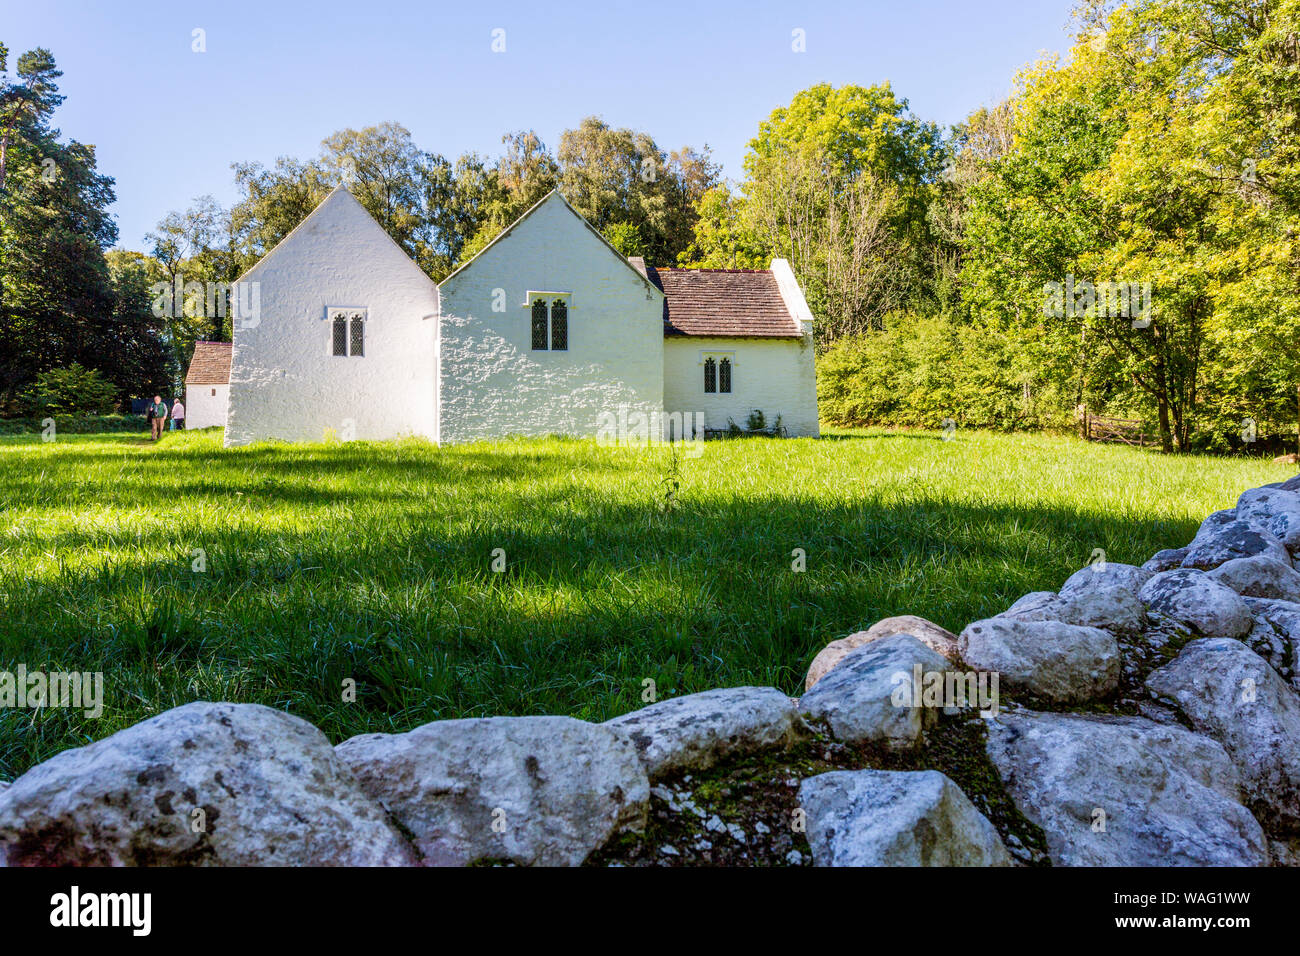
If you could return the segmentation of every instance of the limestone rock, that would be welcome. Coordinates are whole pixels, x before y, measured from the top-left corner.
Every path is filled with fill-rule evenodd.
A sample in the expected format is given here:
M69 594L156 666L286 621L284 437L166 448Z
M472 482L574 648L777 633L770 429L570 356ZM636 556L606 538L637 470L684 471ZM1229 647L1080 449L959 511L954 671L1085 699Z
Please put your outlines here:
M350 738L334 748L340 760L350 768L367 794L384 805L410 836L427 865L463 865L479 860L507 860L526 865L577 865L618 831L643 827L649 803L649 781L630 741L606 727L566 717L539 716L449 720L429 723L403 734L369 734Z
M1240 802L1237 772L1219 743L1180 727L1159 724L1137 717L1100 717L1025 712L1001 715L989 722L988 753L1020 810L1044 831L1053 864L1069 866L1256 866L1268 863L1267 843L1260 824Z
M1250 631L1253 621L1249 608L1235 591L1204 573L1193 569L1180 569L1156 574L1140 589L1139 599L1153 612L1186 626L1201 636L1242 637Z
M1300 867L1300 838L1292 838L1288 839L1279 839L1270 841L1269 847L1273 865L1283 867Z
M1141 566L1142 570L1147 571L1153 574L1180 568L1190 549L1185 547L1177 549L1166 549L1158 552L1150 559Z
M1284 563L1269 555L1262 555L1233 559L1208 572L1209 577L1229 587L1240 595L1292 602L1300 601L1300 574L1289 563Z
M665 700L605 722L604 726L624 735L632 742L650 779L655 780L672 771L686 769L703 770L726 758L790 745L802 735L805 729L796 704L785 694L775 688L737 687L703 692Z
M994 827L947 776L935 770L915 772L866 770L825 773L802 781L799 792L800 805L807 815L807 835L816 866L1011 866L1012 860Z
M1215 516L1211 516L1191 544L1182 563L1183 568L1206 570L1215 568L1229 560L1261 554L1269 555L1284 563L1290 563L1289 553L1279 540L1270 532L1257 529L1249 522L1241 520L1215 521Z
M1151 576L1153 572L1145 568L1121 563L1106 562L1090 565L1077 571L1064 583L1059 592L1062 597L1069 597L1086 592L1115 587L1120 587L1136 594Z
M1120 652L1116 637L1104 630L1049 620L1041 621L993 618L973 623L962 632L959 644L963 659L975 669L999 672L1001 681L1049 700L1059 702L1082 702L1107 696L1117 688L1120 675Z
M1258 625L1266 625L1273 633L1273 638L1269 643L1277 659L1269 660L1280 672L1290 671L1291 685L1300 691L1300 603L1287 602L1253 598L1246 598L1246 603L1254 615Z
M18 778L0 799L0 865L221 865L230 866L411 865L416 859L410 848L380 807L362 792L319 729L298 718L261 705L199 702L172 709L85 747L65 751Z
M1147 623L1145 609L1134 592L1123 586L1109 586L1077 590L1069 595L1058 595L1052 592L1033 592L1021 598L1009 609L995 617L1026 621L1054 621L1081 626L1101 628L1122 636L1135 636L1141 633Z
M1194 729L1220 742L1239 772L1247 805L1277 830L1300 833L1300 698L1265 661L1237 640L1220 638L1195 640L1186 645L1174 661L1149 675L1146 686L1153 695L1176 706L1188 719Z
M1282 632L1267 620L1257 616L1251 631L1241 639L1244 645L1266 662L1288 682L1293 682L1294 675L1291 645Z
M852 650L865 644L894 634L905 633L915 637L932 650L951 661L956 662L958 658L956 635L923 618L912 615L902 615L879 620L868 629L831 642L815 657L806 676L805 690L809 690Z
M1264 487L1246 491L1238 500L1236 511L1239 518L1262 530L1267 531L1277 538L1291 554L1300 553L1300 492L1286 490L1282 487Z
M799 709L807 718L826 722L833 736L847 742L878 742L895 749L907 749L920 744L924 729L937 723L938 711L912 700L910 692L915 667L919 665L923 672L944 672L949 662L914 637L906 634L895 634L858 647L845 656L838 665L800 699Z

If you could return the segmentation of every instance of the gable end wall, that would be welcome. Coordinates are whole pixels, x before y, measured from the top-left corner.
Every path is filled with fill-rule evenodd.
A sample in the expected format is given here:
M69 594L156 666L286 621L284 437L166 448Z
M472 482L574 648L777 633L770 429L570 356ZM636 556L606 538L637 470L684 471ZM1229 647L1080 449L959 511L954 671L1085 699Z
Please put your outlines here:
M515 435L596 435L603 411L617 416L621 405L646 414L662 410L664 363L662 297L598 237L555 195L441 286L443 314L440 323L440 442L461 442ZM567 352L531 350L531 315L525 300L528 291L571 292ZM493 311L493 302L504 302L505 312Z

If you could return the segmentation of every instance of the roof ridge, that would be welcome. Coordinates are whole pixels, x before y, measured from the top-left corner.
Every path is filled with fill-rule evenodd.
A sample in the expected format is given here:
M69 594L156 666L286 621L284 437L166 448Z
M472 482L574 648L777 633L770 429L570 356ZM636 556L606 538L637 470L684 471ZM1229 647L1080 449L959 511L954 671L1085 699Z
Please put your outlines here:
M772 269L726 268L684 267L666 266L648 266L660 271L711 273L735 273L754 274L771 273Z

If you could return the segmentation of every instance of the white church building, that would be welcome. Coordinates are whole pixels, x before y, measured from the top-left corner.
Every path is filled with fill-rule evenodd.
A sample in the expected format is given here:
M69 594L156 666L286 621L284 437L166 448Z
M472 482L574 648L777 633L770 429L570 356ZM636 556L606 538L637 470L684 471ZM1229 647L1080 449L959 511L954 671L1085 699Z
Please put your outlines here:
M224 440L230 447L264 440L383 439L418 435L439 443L556 434L592 437L612 420L670 420L680 412L712 431L745 424L755 409L792 436L818 436L811 312L787 262L777 258L766 271L656 268L622 256L556 191L549 194L439 285L430 280L347 190L340 186L239 281L255 289L256 310L235 317Z

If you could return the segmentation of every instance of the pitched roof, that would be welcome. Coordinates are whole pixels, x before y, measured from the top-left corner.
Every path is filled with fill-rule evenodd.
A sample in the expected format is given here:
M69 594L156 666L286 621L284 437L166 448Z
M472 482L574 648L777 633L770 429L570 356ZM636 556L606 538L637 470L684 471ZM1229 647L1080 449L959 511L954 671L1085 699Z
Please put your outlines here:
M232 342L198 341L185 379L186 384L208 385L213 384L228 384L230 380Z
M285 235L235 282L239 283L249 281L254 274L265 269L267 263L272 261L282 248L288 245L300 231L307 231L308 224L320 218L350 214L345 207L350 206L352 215L359 214L359 221L386 237L390 245L399 252L409 268L414 270L436 289L438 285L419 266L401 246L350 191L346 185L341 183L333 188L304 218ZM358 223L354 222L349 225L355 231Z
M558 201L620 261L627 267L633 269L653 293L653 285L642 269L638 269L627 259L584 217L568 201L556 187L518 217L473 256L450 273L439 285L440 290L461 273L469 268L480 257L496 244L501 241L538 210L554 201Z
M772 270L718 269L683 269L646 267L648 278L665 293L664 314L664 336L686 335L730 337L797 338L802 336L801 328L791 313Z

